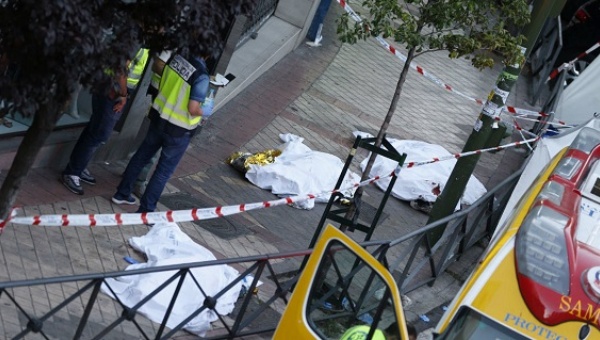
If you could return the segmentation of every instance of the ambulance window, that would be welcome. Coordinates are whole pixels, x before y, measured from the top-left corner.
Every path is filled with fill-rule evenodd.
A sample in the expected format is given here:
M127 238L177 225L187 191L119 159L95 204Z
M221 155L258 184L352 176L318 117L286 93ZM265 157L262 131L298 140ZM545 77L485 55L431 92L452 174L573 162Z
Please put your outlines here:
M600 178L596 178L596 179L593 186L591 190L591 193L599 197L600 197Z
M457 316L453 320L447 330L436 339L439 340L472 340L485 339L508 340L526 340L527 338L516 332L490 319L474 310L467 307L462 307L459 311Z
M313 280L307 305L306 316L310 326L321 338L330 339L351 339L359 334L367 334L372 326L376 328L372 339L400 339L392 300L389 296L390 292L383 279L364 261L353 252L337 241L332 241L329 245L319 266L317 274Z

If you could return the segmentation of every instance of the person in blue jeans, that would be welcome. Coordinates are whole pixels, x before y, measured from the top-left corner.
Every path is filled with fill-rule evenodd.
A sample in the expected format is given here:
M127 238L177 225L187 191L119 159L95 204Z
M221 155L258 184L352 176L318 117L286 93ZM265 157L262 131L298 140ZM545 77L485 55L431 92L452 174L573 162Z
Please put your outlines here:
M116 204L136 204L137 200L131 194L141 170L148 164L155 153L160 149L160 156L155 169L140 200L140 205L137 212L153 212L165 186L182 158L193 136L200 124L202 118L206 118L212 114L212 105L204 105L209 87L209 77L205 61L206 57L185 57L176 53L165 67L160 82L158 95L154 100L149 114L150 126L143 142L128 163L116 193L112 196L112 202Z
M160 85L160 81L166 64L171 56L172 51L162 51L162 52L154 56L152 67L152 78L146 94L151 96L152 103L158 94L158 90ZM133 194L139 198L141 198L145 190L148 183L148 178L154 165L158 160L160 154L158 151L151 159L149 163L142 169L134 185ZM144 118L148 120L148 115Z
M319 28L323 23L329 9L332 0L321 0L318 6L308 31L306 37L311 42L313 42L314 46L319 46L322 39L321 31L319 33Z
M113 75L110 88L103 93L92 93L92 114L88 123L82 132L71 154L69 162L62 174L61 181L70 191L83 196L84 192L81 182L92 185L96 185L96 180L88 170L87 167L99 146L106 143L120 118L127 102L128 96L136 90L146 65L148 52L145 48L139 48L133 60L128 60L127 68L114 72L107 70L107 74Z
M80 136L70 156L70 160L62 174L61 179L62 183L72 192L76 194L83 195L84 191L81 185L81 181L91 185L96 185L96 180L87 169L88 164L91 160L98 147L106 142L110 136L115 125L120 118L127 99L127 72L121 71L114 76L113 83L107 94L101 93L92 93L92 114L89 121Z

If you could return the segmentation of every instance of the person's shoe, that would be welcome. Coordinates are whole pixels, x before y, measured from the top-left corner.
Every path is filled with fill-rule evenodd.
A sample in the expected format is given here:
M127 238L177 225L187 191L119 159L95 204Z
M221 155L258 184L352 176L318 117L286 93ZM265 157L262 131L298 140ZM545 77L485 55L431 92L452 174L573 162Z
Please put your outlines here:
M94 185L96 184L96 180L91 174L88 170L87 168L83 170L80 176L80 179L81 181L90 185Z
M321 41L323 40L323 36L321 35L317 37L316 37L314 41L308 41L305 43L309 46L314 47L320 47L321 45Z
M421 211L427 214L430 214L433 207L433 203L432 202L428 202L421 199L417 199L417 200L410 201L410 205L413 209Z
M118 195L116 195L111 198L111 199L113 203L120 205L126 204L129 205L134 205L138 203L137 199L134 197L130 195L129 197L121 199L116 196Z
M83 195L84 193L83 189L80 183L80 177L73 175L62 175L61 178L61 182L72 192L79 195Z

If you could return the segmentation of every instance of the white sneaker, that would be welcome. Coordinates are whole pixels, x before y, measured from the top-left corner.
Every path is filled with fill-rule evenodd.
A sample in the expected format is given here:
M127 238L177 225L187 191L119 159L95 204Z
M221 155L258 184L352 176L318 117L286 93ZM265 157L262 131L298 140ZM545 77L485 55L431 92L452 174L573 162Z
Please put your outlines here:
M61 182L72 192L79 195L83 195L84 193L83 189L80 182L80 178L78 176L72 175L62 175L61 178Z
M315 41L308 41L305 43L309 46L313 47L317 47L322 46L321 43L321 42L323 39L323 37L321 36L317 36L319 37L316 37Z

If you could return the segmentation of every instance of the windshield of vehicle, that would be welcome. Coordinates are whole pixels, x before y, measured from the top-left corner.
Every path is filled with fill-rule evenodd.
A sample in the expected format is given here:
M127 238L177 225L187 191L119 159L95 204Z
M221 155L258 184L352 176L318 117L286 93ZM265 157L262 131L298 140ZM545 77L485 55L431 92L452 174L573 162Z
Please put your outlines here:
M498 340L526 340L527 338L512 330L488 318L474 310L463 306L446 331L435 339L462 340L472 339L475 340L481 339Z

